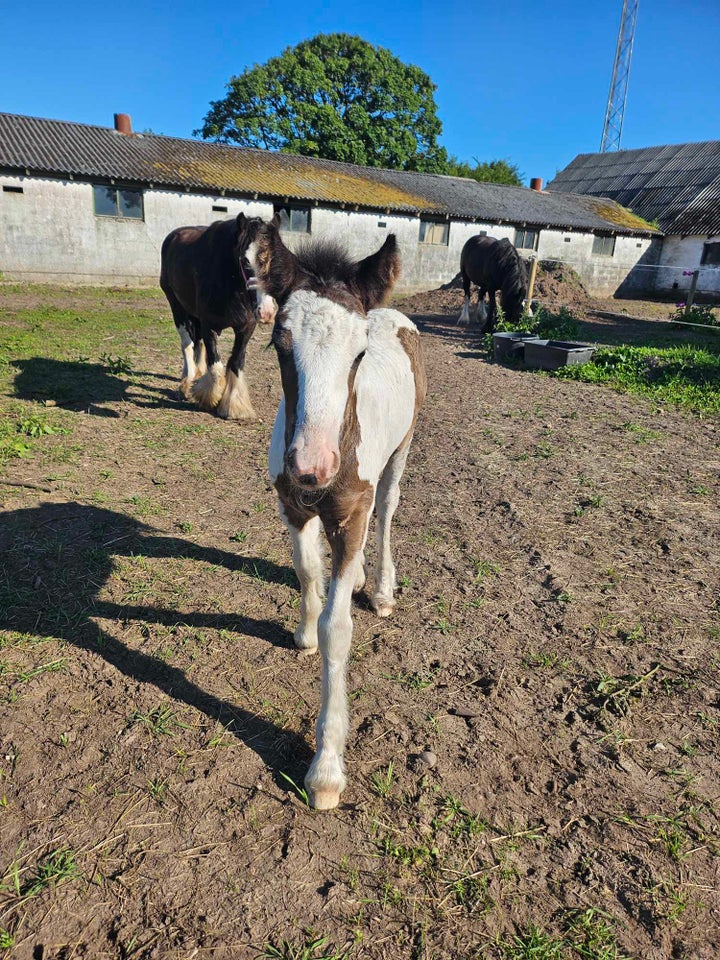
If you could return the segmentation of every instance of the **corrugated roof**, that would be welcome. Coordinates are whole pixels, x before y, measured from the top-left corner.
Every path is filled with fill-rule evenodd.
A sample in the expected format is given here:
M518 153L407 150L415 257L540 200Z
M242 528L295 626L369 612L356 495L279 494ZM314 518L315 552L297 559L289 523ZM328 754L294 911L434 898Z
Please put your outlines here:
M478 182L462 178L358 166L319 159L150 134L122 134L110 128L0 113L0 168L42 175L116 181L208 192L309 201L371 209L543 227L640 234L654 233L650 226L609 199L599 203L593 198Z
M720 140L579 155L548 184L548 191L610 197L646 220L657 222L664 233L687 235L716 235L720 233Z

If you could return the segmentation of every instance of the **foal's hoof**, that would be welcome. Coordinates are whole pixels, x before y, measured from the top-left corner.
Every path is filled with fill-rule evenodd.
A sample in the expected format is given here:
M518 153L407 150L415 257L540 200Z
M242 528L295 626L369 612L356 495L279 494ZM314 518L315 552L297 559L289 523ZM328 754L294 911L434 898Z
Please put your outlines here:
M338 806L340 799L340 794L337 790L325 789L313 790L309 788L308 793L309 806L317 810L328 810L333 809Z
M299 626L293 637L295 646L303 655L311 655L317 651L318 645L317 633L306 630Z
M393 614L396 606L396 601L393 599L389 599L382 594L374 593L371 598L371 605L377 616L385 618Z

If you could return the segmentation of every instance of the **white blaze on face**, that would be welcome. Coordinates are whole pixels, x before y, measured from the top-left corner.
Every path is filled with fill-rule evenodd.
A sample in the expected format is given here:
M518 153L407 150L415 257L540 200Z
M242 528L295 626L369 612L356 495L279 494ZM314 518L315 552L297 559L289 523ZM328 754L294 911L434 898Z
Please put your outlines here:
M262 293L260 288L256 287L257 312L261 323L273 323L278 309L277 304L273 297L267 294Z
M339 437L348 398L348 380L354 360L367 348L367 322L366 318L310 291L296 291L289 297L285 307L286 318L283 325L292 335L294 360L298 385L295 433L291 445L295 461L295 470L298 476L314 474L319 485L328 484L339 468Z

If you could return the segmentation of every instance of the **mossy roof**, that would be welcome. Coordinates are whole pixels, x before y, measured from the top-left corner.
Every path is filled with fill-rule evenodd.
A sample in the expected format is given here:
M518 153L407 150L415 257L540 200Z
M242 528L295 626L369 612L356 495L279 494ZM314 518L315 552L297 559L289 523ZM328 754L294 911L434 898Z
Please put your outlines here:
M464 178L360 166L307 157L150 134L127 135L110 128L0 113L0 169L37 175L123 183L204 193L217 196L222 194L368 210L533 227L649 235L658 231L609 199L593 206L587 198L479 182Z

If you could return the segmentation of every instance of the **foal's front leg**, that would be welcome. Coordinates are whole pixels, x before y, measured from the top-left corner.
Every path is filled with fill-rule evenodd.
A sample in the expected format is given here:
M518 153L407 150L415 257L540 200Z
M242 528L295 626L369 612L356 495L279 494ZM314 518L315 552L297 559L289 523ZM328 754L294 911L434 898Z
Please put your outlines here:
M294 635L294 641L297 648L310 652L316 651L318 644L318 621L323 605L324 589L322 557L320 547L320 520L318 516L309 518L301 528L290 522L281 502L280 512L286 524L291 536L293 552L293 563L301 588L300 624Z
M369 511L364 510L330 533L333 556L333 574L328 593L327 603L318 621L318 637L322 661L322 690L321 707L316 726L317 750L305 779L310 803L316 809L324 810L336 807L346 784L344 772L344 753L349 725L345 675L353 628L351 614L352 595L366 531Z
M395 608L396 572L391 553L391 525L400 497L399 483L404 471L412 439L412 434L401 447L392 456L384 469L377 487L376 503L377 513L377 549L378 553L375 588L371 600L371 604L376 614L381 617L386 617L392 614Z

